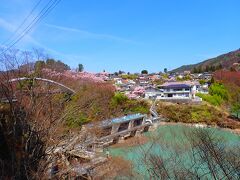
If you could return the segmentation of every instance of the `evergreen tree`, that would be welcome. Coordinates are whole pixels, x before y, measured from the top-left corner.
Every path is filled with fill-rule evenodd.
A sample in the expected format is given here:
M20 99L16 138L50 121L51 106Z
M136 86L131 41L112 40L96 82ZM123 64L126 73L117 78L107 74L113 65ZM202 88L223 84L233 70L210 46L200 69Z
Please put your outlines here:
M200 66L197 68L197 72L200 73L202 72L202 67Z
M119 75L126 73L124 71L120 70L119 70L118 74L121 74Z
M82 72L84 69L84 68L83 64L78 64L78 72Z
M168 72L167 68L164 68L164 73L167 73Z
M44 61L39 61L41 60L37 61L36 62L34 66L35 72L40 72L45 66L46 65Z
M142 69L141 74L148 74L148 71L147 70L143 70Z
M210 82L212 85L215 81L213 77L212 77L210 81Z
M219 70L223 68L222 64L220 63L217 67L216 69Z
M215 66L210 66L210 71L213 72L216 70Z
M192 73L198 73L198 71L196 67L194 67L192 71Z
M209 67L210 66L206 65L205 70L205 72L209 72Z

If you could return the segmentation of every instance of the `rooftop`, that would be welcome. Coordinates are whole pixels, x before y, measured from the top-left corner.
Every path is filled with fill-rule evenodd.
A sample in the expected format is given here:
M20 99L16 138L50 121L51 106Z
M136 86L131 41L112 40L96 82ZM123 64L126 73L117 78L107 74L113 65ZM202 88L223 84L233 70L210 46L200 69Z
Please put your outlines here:
M138 113L136 114L127 115L122 117L112 119L106 120L99 122L99 124L97 124L101 127L104 127L109 126L113 124L123 123L126 122L140 118L144 118L146 116L140 113ZM95 125L92 123L87 125L89 127L91 127Z
M175 88L182 87L190 87L194 85L199 85L199 82L193 81L186 81L180 82L174 81L172 82L166 82L159 87L163 87Z
M133 114L125 116L119 118L115 118L110 121L113 123L120 123L125 122L136 119L145 117L145 115L138 113L137 114Z

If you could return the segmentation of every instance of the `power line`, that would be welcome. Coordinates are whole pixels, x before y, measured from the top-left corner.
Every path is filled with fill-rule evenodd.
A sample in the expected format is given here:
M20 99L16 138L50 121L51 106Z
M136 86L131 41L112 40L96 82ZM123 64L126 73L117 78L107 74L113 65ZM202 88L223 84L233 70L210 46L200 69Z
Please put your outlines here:
M15 44L16 40L18 43L18 39L22 39L34 26L35 25L39 22L44 15L49 9L50 8L58 1L56 0L50 0L44 7L40 12L30 23L20 34L20 36L15 38L16 39L7 44L10 46L11 46L11 43Z
M33 13L37 7L38 7L42 0L39 0L35 5L31 11L29 13L24 19L21 24L17 27L13 33L13 35L8 37L2 44L4 45L5 44L15 36L15 33L16 35L21 28L27 21L29 18Z
M43 8L39 14L40 15L37 15L29 25L25 28L20 36L21 37L16 38L16 40L11 42L7 48L0 54L0 56L6 52L10 49L22 39L30 30L46 16L58 5L61 0L55 0L53 3L52 0L50 0L47 5ZM52 1L52 5L51 3Z

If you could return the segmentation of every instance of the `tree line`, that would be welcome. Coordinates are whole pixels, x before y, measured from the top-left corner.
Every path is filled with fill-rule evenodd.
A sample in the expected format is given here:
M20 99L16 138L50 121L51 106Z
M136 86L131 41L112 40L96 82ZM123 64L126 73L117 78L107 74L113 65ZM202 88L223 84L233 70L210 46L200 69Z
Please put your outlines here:
M192 69L192 73L196 73L211 72L216 72L214 71L219 70L223 68L222 64L220 64L216 66L212 65L208 66L210 65L206 65L205 67L199 66L196 67L196 66Z

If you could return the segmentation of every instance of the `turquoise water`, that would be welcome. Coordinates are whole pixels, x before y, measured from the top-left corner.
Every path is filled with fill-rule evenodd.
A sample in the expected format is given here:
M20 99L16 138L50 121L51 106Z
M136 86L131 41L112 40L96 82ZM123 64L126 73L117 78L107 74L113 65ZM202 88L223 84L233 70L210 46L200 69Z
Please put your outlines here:
M135 179L149 179L147 171L149 170L149 166L146 166L144 159L144 154L161 156L166 159L171 157L171 155L176 154L183 159L186 164L190 163L190 160L187 155L187 152L189 152L191 147L189 142L189 138L191 138L191 133L195 128L182 125L165 125L159 127L156 131L152 132L145 133L144 136L148 137L148 142L142 145L137 146L133 147L117 148L109 148L110 154L113 156L120 156L127 160L131 161L133 165L133 169L137 176L140 176ZM215 138L220 139L224 146L231 147L240 146L240 136L239 136L228 131L218 129L214 128L206 128L206 130L210 132Z

